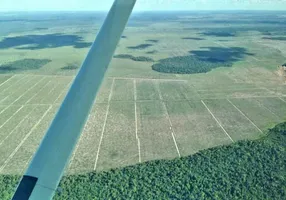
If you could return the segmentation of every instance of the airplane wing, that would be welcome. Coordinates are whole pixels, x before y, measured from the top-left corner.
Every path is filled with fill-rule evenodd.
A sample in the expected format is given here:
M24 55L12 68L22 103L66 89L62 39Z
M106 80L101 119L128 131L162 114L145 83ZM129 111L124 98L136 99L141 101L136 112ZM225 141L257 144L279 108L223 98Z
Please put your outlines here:
M108 66L111 60L117 45L135 4L137 0L115 0L91 48L78 73L69 91L57 113L34 156L25 174L22 178L12 199L15 200L48 200L52 199L59 183L66 166L68 163L85 123Z

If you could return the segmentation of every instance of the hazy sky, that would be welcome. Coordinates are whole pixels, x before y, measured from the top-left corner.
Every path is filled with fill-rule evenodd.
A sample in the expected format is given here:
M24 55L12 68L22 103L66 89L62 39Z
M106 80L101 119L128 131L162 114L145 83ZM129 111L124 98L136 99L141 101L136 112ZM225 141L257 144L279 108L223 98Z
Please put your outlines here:
M254 10L286 10L286 0L137 0L137 3L134 9L138 11L145 10L231 10L236 9L243 10L247 9ZM112 4L113 0L0 0L0 11L31 11L46 10L50 11L63 10L90 10L94 11L99 10L108 10Z

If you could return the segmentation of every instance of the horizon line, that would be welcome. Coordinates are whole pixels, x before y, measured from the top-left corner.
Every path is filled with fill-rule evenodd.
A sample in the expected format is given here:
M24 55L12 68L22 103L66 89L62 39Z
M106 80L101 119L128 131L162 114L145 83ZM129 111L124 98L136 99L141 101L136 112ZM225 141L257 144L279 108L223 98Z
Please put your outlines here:
M200 10L134 10L133 13L140 12L195 12L214 11L255 11L255 12L259 11L268 12L277 11L282 12L286 12L286 8L285 10L271 10L249 9L220 9L222 10L214 9L204 9ZM108 12L108 10L12 10L6 11L0 10L0 13L6 13L19 12L23 13L36 12Z

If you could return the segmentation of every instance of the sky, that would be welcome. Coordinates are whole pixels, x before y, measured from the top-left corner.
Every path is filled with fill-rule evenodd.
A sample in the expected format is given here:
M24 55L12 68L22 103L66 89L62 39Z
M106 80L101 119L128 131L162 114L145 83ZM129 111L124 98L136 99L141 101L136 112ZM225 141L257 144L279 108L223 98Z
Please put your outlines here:
M168 10L286 10L286 0L138 0L134 9L136 11ZM11 11L107 11L111 7L113 0L0 0L0 12Z

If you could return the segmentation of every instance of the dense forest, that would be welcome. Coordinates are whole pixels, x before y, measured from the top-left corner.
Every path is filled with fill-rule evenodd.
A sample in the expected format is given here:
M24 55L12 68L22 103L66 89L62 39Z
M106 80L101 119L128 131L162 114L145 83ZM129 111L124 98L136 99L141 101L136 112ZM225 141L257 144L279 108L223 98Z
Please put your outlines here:
M117 54L119 55L115 55L114 58L129 59L134 60L132 61L147 62L153 62L155 61L151 58L143 56L139 56L137 57L127 54Z
M267 199L284 200L286 196L286 121L269 130L268 134L264 137L254 141L241 141L225 146L221 146L201 151L193 155L172 160L160 160L147 162L133 166L98 173L94 172L84 174L67 176L62 179L58 190L54 198L56 200L63 200L68 199L72 200L81 199L87 200L92 199L221 199ZM10 199L19 178L19 176L3 175L0 178L0 200Z
M19 60L12 62L6 64L0 65L0 73L13 73L21 71L30 70L34 70L38 69L42 67L52 61L49 59L23 59Z

